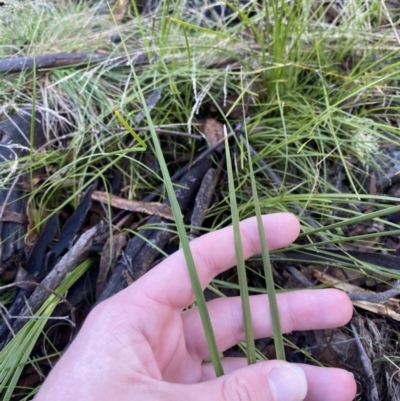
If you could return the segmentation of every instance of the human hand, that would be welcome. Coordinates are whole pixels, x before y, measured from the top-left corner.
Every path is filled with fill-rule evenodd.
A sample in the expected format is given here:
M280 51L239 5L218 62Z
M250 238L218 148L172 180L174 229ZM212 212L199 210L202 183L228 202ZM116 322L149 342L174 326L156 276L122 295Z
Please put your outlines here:
M350 401L355 397L356 385L353 376L345 370L294 364L273 360L247 366L245 358L223 358L224 376L216 378L211 364L203 361L209 358L208 348L197 309L182 310L195 301L183 253L179 250L123 291L96 307L89 315L78 336L47 378L34 401L94 400L99 401L146 401L196 401L200 400L215 401L247 400L258 401ZM328 289L291 292L278 295L282 331L318 329L337 327L348 322L352 313L352 304L343 292ZM191 242L191 248L203 288L218 274L236 264L234 241L232 226L203 236ZM244 340L241 303L240 298L221 298L209 302L208 307L220 353ZM299 223L293 215L281 213L262 217L270 250L290 244L299 234ZM251 304L254 334L258 338L270 336L272 332L267 295L251 296ZM256 219L251 217L240 224L244 256L248 258L261 250Z

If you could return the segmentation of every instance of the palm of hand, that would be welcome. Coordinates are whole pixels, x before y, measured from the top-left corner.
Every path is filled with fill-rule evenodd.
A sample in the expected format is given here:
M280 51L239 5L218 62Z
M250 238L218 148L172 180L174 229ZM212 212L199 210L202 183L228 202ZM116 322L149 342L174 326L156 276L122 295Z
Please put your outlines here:
M200 355L194 350L189 349L186 337L182 312L157 303L151 305L151 301L147 299L146 309L134 305L129 312L125 309L125 318L121 322L121 326L128 322L130 327L119 327L114 330L115 336L119 333L130 332L131 349L126 349L127 360L124 364L131 362L133 366L129 376L135 371L140 375L173 383L196 383L202 380L202 360ZM150 317L148 313L149 308L153 311Z

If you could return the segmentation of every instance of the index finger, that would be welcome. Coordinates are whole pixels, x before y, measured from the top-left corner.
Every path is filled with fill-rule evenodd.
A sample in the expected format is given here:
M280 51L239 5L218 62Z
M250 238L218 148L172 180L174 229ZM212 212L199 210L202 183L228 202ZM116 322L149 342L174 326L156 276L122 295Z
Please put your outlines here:
M183 309L195 301L194 295L185 259L181 250L166 259L132 285L123 291L124 295L131 299L146 297L163 305L176 309ZM210 283L212 279L220 273L236 265L236 258L233 227L229 226L220 230L207 234L191 242L190 246L201 285L203 289ZM263 224L269 249L274 250L288 245L296 239L300 230L299 222L294 215L287 213L278 213L262 216ZM261 247L256 217L252 217L241 222L240 228L243 250L243 254L246 259L261 251Z

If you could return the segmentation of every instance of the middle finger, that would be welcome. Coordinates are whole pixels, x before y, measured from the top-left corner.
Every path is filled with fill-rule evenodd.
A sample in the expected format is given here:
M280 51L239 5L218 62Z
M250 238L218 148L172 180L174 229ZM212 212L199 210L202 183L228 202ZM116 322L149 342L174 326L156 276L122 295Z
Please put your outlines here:
M332 289L325 289L321 290L306 290L290 292L277 295L282 332L286 333L295 330L308 330L338 327L345 324L350 320L352 313L352 304L347 295L340 291ZM221 298L208 302L208 308L219 352L222 352L245 340L241 300L239 296L230 298ZM183 313L182 319L188 352L202 360L210 357L207 343L197 309L191 309ZM267 295L250 296L253 330L255 339L271 336L273 331Z

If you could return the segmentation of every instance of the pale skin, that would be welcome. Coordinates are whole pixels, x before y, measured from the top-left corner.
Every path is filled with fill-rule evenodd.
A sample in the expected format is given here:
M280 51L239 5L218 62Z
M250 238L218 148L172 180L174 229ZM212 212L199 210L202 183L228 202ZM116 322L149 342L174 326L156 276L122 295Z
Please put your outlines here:
M69 401L74 400L115 401L196 401L200 400L215 401L352 401L356 393L356 384L352 375L345 370L293 364L272 360L249 366L243 358L223 358L225 375L216 379L211 363L203 361L209 357L208 349L197 309L183 310L195 301L183 254L179 250L129 287L98 306L91 312L77 337L45 381L34 401ZM331 328L346 324L352 316L352 304L344 293L331 289L290 292L278 295L278 301L283 331ZM191 248L203 288L217 275L236 264L232 226L192 240ZM219 350L223 352L244 339L240 298L227 298L210 301L208 307ZM299 221L291 214L279 213L262 217L270 249L282 248L295 240L299 232ZM255 338L263 338L272 334L267 295L251 296L252 319ZM247 258L261 251L256 220L252 217L240 223L244 254Z

